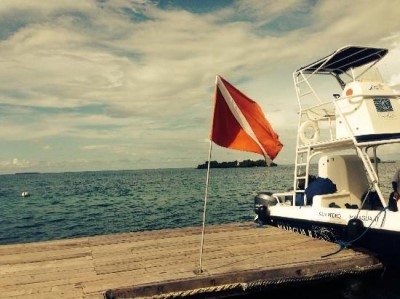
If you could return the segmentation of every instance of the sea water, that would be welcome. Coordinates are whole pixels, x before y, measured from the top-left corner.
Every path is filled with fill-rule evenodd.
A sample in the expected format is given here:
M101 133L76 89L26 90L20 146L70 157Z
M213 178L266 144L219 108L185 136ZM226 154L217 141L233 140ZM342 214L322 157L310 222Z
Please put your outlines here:
M7 244L59 239L127 232L201 225L205 194L206 170L188 169L159 169L149 170L114 171L4 175L0 175L0 244ZM250 221L254 218L253 209L253 199L258 191L269 190L285 190L290 188L293 168L289 166L270 168L247 168L211 169L208 188L207 223L214 224ZM30 197L22 197L21 192L28 192Z
M193 169L157 169L153 170L141 170L24 174L0 175L0 244L11 244L128 232L202 225L207 170ZM278 166L278 167L211 169L208 186L207 203L207 224L219 224L233 222L245 222L254 220L253 198L260 191L285 191L292 188L293 166ZM389 285L389 291L381 284L370 284L369 298L400 298L400 291ZM339 289L338 293L312 288L298 291L298 295L304 292L304 298L346 298L345 289ZM399 163L381 163L380 170L384 192L389 194L392 174ZM30 197L22 197L21 192L29 192ZM316 167L311 169L316 172Z

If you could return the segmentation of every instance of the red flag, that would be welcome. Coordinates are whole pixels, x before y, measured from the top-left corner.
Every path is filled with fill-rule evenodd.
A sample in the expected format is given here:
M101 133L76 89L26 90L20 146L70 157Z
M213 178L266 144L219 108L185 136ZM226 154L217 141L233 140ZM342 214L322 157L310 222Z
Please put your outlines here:
M215 96L215 102L211 138L214 143L223 147L239 150L257 153L262 155L267 159L273 160L277 155L282 147L277 135L265 117L259 105L234 87L228 82L218 75L216 79Z

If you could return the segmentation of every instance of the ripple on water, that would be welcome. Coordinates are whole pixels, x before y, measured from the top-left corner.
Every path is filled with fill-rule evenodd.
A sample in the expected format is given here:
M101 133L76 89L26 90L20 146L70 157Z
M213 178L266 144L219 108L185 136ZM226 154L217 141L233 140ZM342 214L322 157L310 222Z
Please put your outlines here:
M88 172L45 174L25 176L5 175L1 178L0 210L2 214L0 218L0 244L21 243L26 242L132 231L137 231L200 225L202 221L206 172L194 169L161 169L157 170ZM253 220L253 198L258 191L285 190L292 185L293 166L280 166L275 168L239 169L211 169L207 209L207 221L212 224ZM33 196L25 198L20 197L21 190L28 190Z

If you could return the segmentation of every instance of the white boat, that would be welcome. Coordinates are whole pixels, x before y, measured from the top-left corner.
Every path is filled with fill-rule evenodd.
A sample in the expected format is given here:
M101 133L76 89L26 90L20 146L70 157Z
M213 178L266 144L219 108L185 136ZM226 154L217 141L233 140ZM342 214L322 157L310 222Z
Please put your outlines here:
M381 184L390 184L391 182L381 182L378 173L377 149L388 147L400 142L400 109L399 96L383 81L375 65L388 53L387 49L353 46L346 46L325 57L295 71L293 76L299 107L299 126L297 138L293 191L275 193L265 192L258 194L255 199L255 210L258 222L262 224L268 224L298 233L339 243L342 248L351 246L367 249L385 260L396 260L400 265L400 212L395 212L388 209L388 196L381 191ZM318 173L311 173L310 167L312 163L318 164ZM318 179L312 180L314 174Z

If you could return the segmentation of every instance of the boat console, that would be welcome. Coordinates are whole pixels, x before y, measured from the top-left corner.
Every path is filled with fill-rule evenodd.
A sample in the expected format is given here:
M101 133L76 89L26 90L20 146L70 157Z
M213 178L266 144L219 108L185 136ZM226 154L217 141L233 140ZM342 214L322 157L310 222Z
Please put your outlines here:
M361 141L370 140L380 140L383 138L387 138L392 135L395 138L400 131L400 105L396 95L392 89L384 83L377 81L352 81L345 86L341 97L336 100L338 111L336 119L336 138L346 138L354 135L356 139Z

